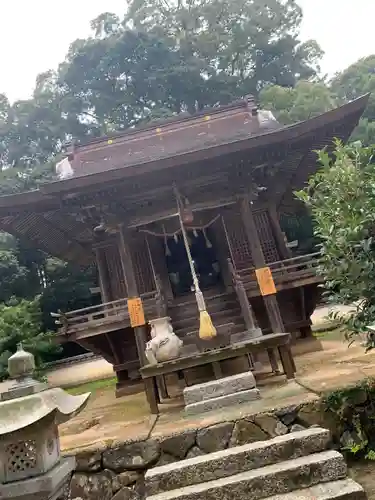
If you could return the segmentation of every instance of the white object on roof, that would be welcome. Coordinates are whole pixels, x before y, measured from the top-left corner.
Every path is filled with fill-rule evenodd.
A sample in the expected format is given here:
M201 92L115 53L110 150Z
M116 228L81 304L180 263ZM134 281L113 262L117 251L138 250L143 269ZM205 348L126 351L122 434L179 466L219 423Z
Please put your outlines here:
M56 164L56 172L60 180L68 179L69 178L73 177L74 173L74 171L67 157L60 161Z
M270 121L277 122L277 121L274 115L273 115L272 111L268 110L258 110L258 112L259 122L262 124Z

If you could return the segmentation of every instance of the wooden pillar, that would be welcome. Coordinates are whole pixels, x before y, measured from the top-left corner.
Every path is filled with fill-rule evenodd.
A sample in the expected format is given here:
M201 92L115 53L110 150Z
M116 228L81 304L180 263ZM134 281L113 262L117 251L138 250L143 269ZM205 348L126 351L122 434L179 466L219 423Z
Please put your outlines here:
M266 267L266 264L259 237L250 204L249 195L244 195L240 202L240 207L245 230L252 255L254 265L256 269ZM272 329L274 333L283 333L285 330L280 311L276 295L269 295L263 297L264 302Z
M103 257L101 253L101 248L96 246L95 251L97 266L99 280L99 284L101 292L102 303L106 303L111 301L110 290L110 286L108 278L108 273L103 261Z
M121 228L119 234L119 249L122 267L127 288L128 298L135 298L139 296L138 292L138 288L135 276L129 241L131 241L131 237L130 233L127 229ZM139 358L141 366L146 364L145 350L147 339L147 333L146 326L134 327L135 339Z
M277 247L280 255L280 259L287 259L292 257L291 251L287 246L284 237L284 235L281 229L276 207L275 205L271 205L269 209L269 216L271 224L273 234L276 241Z
M253 262L256 269L266 267L266 264L258 233L250 204L250 200L248 195L244 195L240 201L240 208L245 230L252 255ZM263 296L264 303L273 333L283 333L285 330L280 311L276 295L270 295L266 296ZM277 361L274 351L271 349L267 349L268 356L270 361L271 368L274 373L278 374L279 372Z

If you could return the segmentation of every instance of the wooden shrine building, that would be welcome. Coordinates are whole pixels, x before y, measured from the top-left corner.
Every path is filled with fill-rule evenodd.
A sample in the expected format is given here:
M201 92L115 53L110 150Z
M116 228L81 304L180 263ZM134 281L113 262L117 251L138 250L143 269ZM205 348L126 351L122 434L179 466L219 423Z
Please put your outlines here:
M198 312L192 288L192 279L182 238L178 208L182 205L191 254L208 310L219 335L223 334L229 342L234 334L260 327L263 333L298 332L304 336L310 333L310 317L316 307L320 279L314 273L318 254L294 256L279 225L279 215L295 211L294 191L303 187L309 176L317 170L316 149L331 148L335 138L347 141L366 107L368 95L334 110L291 126L280 126L270 113L258 110L252 98L187 117L181 117L92 141L72 149L68 158L72 171L66 178L41 186L39 190L0 198L0 228L63 260L97 265L100 287L101 305L77 311L65 311L60 317L59 342L75 342L102 356L114 365L120 387L136 374L140 364L145 364L144 347L149 334L147 324L131 327L127 299L141 297L146 321L163 316L169 316L176 334L187 343L198 336ZM272 275L271 290L259 278L264 270Z

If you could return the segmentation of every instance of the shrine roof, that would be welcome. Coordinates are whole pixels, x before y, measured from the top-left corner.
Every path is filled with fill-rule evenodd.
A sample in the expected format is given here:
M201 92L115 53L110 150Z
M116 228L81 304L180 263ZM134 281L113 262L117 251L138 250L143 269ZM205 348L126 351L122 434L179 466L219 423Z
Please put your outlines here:
M135 130L108 138L102 138L75 148L71 162L74 172L73 177L41 186L39 190L0 197L0 228L60 258L85 263L92 261L93 228L80 218L80 203L84 200L85 206L111 202L115 202L133 218L140 212L153 214L164 209L159 201L172 194L166 192L163 186L170 186L174 179L188 179L194 194L201 199L217 189L213 180L203 178L222 175L226 163L230 163L232 157L238 161L247 161L245 169L251 170L266 160L272 172L267 182L275 187L272 191L281 204L285 193L300 188L317 168L315 151L326 146L332 147L334 138L346 141L356 126L370 98L366 95L348 104L308 120L288 126L280 126L271 115L257 110L246 101L191 117L185 117ZM158 192L150 201L143 190L145 185ZM220 180L220 186L228 183L232 174L228 171L229 178ZM142 194L143 202L138 198Z
M150 125L110 137L99 138L87 144L75 147L70 156L74 173L73 177L44 185L42 189L45 194L64 192L136 175L233 153L240 151L257 149L297 140L308 135L312 135L325 127L342 125L347 120L358 120L366 107L369 95L366 95L349 103L308 120L282 127L269 112L258 110L246 100L231 105L201 113L196 115Z

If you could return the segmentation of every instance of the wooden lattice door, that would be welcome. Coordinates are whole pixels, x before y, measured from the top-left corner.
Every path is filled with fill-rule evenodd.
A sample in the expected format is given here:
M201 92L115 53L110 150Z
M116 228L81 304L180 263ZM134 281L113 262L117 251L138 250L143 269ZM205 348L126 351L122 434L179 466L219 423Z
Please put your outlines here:
M272 228L272 223L269 214L267 210L259 210L254 212L254 221L256 226L262 249L264 257L266 263L270 263L275 262L280 260L280 255L278 249L277 244Z
M112 301L127 297L127 288L122 266L120 254L117 242L114 242L106 246L97 249L97 257L99 261L98 263L101 267L103 274L102 287L106 290L102 290L102 295L108 298L109 301Z
M223 222L228 241L231 257L237 270L242 270L254 267L253 260L247 236L239 207L233 206L225 210L223 216ZM280 260L280 256L278 250L276 241L272 229L270 217L267 210L258 210L253 212L255 224L266 264Z
M237 270L242 270L253 267L252 257L245 230L241 217L240 211L237 206L233 206L226 209L223 214L223 222L229 248L231 258L233 261L234 265Z
M145 233L138 233L133 235L131 243L131 252L133 267L137 284L138 292L140 295L152 292L156 290L153 266L151 262L151 256Z

